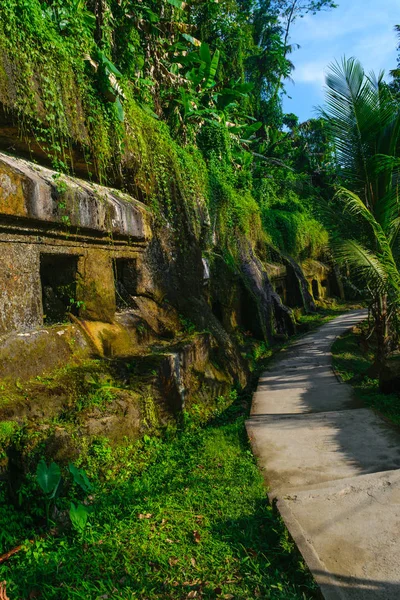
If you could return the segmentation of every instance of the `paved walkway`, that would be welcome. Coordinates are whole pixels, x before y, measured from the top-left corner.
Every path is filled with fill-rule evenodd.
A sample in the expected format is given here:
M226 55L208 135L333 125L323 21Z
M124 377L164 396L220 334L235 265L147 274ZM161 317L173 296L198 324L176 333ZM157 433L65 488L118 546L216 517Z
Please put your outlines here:
M400 600L400 433L368 409L359 406L353 398L350 386L340 383L332 371L330 347L336 337L366 317L365 311L354 311L341 316L293 344L262 376L254 396L251 416L246 425L253 448L270 490L269 497L277 502L277 507L319 585L326 600Z

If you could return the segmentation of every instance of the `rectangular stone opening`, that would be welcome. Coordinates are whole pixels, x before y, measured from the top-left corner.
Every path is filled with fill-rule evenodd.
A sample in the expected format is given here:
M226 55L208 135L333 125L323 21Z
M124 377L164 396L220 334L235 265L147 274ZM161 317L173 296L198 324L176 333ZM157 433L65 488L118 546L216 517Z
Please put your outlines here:
M44 324L63 323L68 319L67 314L71 313L77 316L79 304L76 298L76 284L78 260L78 256L73 256L58 254L40 254L40 275L42 292L43 314L43 320Z
M131 298L137 294L137 264L135 259L118 258L114 260L114 276L115 280L116 302L117 309L122 310L133 306L133 298Z

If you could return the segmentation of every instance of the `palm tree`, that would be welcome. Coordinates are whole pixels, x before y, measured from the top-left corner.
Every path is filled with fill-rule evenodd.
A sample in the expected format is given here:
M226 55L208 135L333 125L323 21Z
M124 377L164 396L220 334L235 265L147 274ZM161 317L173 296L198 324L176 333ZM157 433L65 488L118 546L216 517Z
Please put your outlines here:
M400 228L399 168L400 110L381 74L377 78L374 74L366 75L360 63L353 58L331 65L326 81L326 107L323 114L329 123L334 137L339 175L342 184L338 189L334 200L336 208L343 207L343 218L336 213L336 225L333 237L336 256L348 265L354 277L362 281L369 298L377 342L375 362L376 372L380 370L394 339L394 327L400 306L400 275L398 267L400 256L399 232Z

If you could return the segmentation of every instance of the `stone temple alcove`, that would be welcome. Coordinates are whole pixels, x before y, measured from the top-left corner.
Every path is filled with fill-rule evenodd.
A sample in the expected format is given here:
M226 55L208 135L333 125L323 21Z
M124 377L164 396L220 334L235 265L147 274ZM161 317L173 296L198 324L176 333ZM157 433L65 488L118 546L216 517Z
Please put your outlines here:
M68 313L78 315L78 305L76 296L77 282L78 256L62 254L52 254L42 253L40 256L40 277L42 293L43 315L43 322L47 324L60 323L64 322L67 318Z
M143 293L142 258L151 235L151 216L143 205L124 193L56 173L46 168L31 164L27 161L0 153L0 239L2 258L0 262L0 336L33 330L48 325L69 322L68 315L75 315L82 321L112 323L117 310L130 307L131 296ZM63 192L55 190L55 182L61 177L64 184Z
M137 263L136 259L118 258L113 261L116 298L116 303L117 309L122 310L131 306L132 306L132 297L137 294L137 282L138 278L137 271Z
M320 298L319 285L317 280L313 278L312 283L312 294L315 300L321 299Z

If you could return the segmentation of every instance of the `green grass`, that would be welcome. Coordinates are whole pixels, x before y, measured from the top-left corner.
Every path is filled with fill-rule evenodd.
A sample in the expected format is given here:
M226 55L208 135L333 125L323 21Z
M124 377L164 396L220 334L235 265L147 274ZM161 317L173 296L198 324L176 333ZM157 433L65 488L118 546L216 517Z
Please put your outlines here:
M332 348L333 360L333 364L335 369L344 381L352 385L357 398L367 406L377 411L397 425L400 425L400 397L395 394L383 394L379 389L379 380L368 377L367 371L373 362L373 343L368 348L361 342L364 338L363 326L353 328L353 329L337 339Z
M133 445L112 450L106 442L99 441L89 452L87 468L96 486L90 525L82 539L67 528L56 536L36 537L36 543L25 542L24 550L0 566L0 580L7 579L7 590L11 599L32 597L36 590L43 599L95 599L99 598L150 599L216 598L293 600L313 597L314 584L293 546L283 525L267 501L263 481L249 447L244 426L243 399L239 399L225 414L203 428L189 422L185 431L174 435L172 439L148 438ZM32 520L4 503L0 509L0 551L6 551L25 536L34 534ZM33 494L30 503L32 512L40 512L40 498Z
M331 302L330 305L322 306L318 308L318 312L309 314L301 314L297 317L298 329L299 333L302 334L314 330L320 326L332 320L346 312L353 309L360 308L360 304L352 304L339 301Z
M203 414L187 416L183 431L166 431L163 437L146 437L139 441L111 448L106 439L97 439L88 446L78 466L84 467L95 487L89 524L83 537L71 530L66 517L70 501L82 500L75 489L67 486L57 504L59 515L56 535L49 535L43 522L44 504L33 475L29 473L20 495L23 504L18 510L6 499L5 486L0 497L0 554L23 542L23 550L0 565L0 580L6 580L9 599L37 597L47 600L96 600L101 598L146 599L184 599L189 598L251 600L256 598L279 600L301 600L313 598L317 595L316 587L285 527L267 500L264 483L249 446L245 428L251 397L232 393L226 402L218 402L212 419L205 423ZM340 306L321 310L317 315L298 317L303 331L308 331L340 314L346 307ZM288 344L283 342L272 349L261 343L254 351L255 374L262 369L274 353Z

